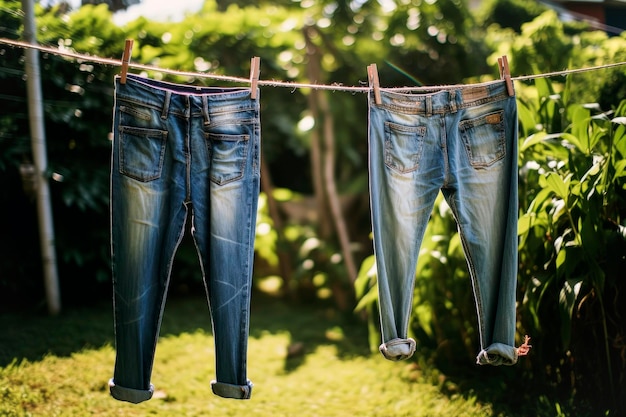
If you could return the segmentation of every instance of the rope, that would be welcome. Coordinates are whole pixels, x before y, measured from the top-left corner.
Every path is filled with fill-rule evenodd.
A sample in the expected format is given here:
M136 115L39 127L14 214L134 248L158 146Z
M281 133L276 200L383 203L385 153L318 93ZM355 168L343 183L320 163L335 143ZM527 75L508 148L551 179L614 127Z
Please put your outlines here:
M123 62L119 59L105 58L94 55L79 53L67 50L4 38L0 38L0 44L4 44L25 49L29 48L56 55L68 57L78 60L114 66L121 66ZM184 77L197 77L237 83L250 84L250 78L229 76L189 71L172 70L149 65L131 63L127 66L134 69L159 72ZM329 84L319 84L290 82L274 80L259 80L257 85L276 87L285 87L293 90L301 88L322 89L336 91L367 92L372 89L368 86L346 86L337 83ZM565 70L540 74L518 76L510 78L514 81L520 81L560 76L626 65L626 62L614 63L582 68ZM432 90L433 86L426 87L415 87L381 88L383 90L396 90L411 91ZM439 86L452 88L458 86Z

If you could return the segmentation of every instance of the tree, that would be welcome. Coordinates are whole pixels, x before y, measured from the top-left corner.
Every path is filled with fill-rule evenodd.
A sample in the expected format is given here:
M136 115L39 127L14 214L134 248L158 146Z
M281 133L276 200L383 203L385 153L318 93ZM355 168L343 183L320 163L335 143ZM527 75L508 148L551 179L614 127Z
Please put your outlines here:
M111 12L116 12L122 10L124 10L133 5L138 4L142 1L140 0L81 0L81 6L89 5L93 5L106 4Z
M108 164L110 152L109 127L101 121L110 120L112 68L97 66L82 62L74 62L55 55L43 54L41 60L46 134L48 141L49 176L51 183L62 293L74 302L87 295L94 296L108 277ZM1 195L0 221L9 238L3 239L2 248L0 283L4 305L38 303L42 293L39 285L41 273L37 245L38 239L33 202L29 193L27 176L23 178L24 191L20 190L20 175L31 161L25 97L24 70L21 58L23 51L12 49L3 55L2 88L3 112L0 118L0 170L12 180ZM59 6L49 10L37 9L41 43L72 47L72 39L76 39L73 46L86 50L106 52L106 43L93 36L79 41L81 31L99 30L106 35L123 37L121 31L113 29L105 6L88 11L80 10L68 20L58 19ZM21 27L19 20L19 2L10 1L2 4L3 8L15 12L2 14L5 27L13 28L14 36L19 34Z

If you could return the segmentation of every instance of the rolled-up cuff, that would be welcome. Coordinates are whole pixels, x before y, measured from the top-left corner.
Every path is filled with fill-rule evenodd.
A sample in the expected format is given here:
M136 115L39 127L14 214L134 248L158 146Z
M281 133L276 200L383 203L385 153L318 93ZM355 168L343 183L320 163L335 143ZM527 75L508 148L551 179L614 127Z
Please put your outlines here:
M491 365L495 366L504 365L513 365L517 363L518 357L517 348L501 343L495 343L480 351L477 357L477 364L482 365Z
M243 399L250 399L252 390L253 384L248 380L246 385L239 385L229 384L220 382L213 380L215 381L211 381L211 387L214 394L224 398Z
M410 358L414 354L416 347L416 343L414 339L410 338L404 339L400 338L396 338L384 343L379 346L379 350L387 360L396 361L404 360Z
M151 383L148 390L142 390L127 388L115 384L114 379L110 379L108 384L111 396L116 399L121 401L125 401L137 404L141 402L146 401L152 398L154 391L154 387Z

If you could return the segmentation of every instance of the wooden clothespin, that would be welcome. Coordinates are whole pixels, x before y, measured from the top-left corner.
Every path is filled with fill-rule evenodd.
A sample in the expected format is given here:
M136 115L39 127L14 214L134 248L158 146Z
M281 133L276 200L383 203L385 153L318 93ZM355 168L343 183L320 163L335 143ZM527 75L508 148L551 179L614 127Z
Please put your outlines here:
M508 59L506 55L498 58L498 64L500 76L500 80L505 80L506 84L507 92L511 97L514 96L514 89L511 77L508 63Z
M374 64L370 64L367 68L369 85L374 90L375 104L381 104L380 87L379 79L378 75L377 66L374 62Z
M251 99L255 100L257 97L257 87L260 75L260 57L253 57L251 60L250 78L251 88Z
M132 53L132 49L134 41L131 39L126 39L125 44L124 52L122 58L121 76L120 81L121 84L125 84L129 65Z

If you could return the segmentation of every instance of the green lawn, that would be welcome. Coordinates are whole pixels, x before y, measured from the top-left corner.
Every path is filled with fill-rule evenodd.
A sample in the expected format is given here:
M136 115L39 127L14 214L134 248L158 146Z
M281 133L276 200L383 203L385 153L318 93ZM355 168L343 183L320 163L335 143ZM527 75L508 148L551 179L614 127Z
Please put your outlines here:
M111 375L114 359L112 315L110 305L67 311L58 317L11 315L0 316L0 416L296 416L300 417L373 416L511 416L506 407L482 402L469 390L443 390L441 381L413 361L394 363L368 351L364 325L354 318L343 316L323 307L287 306L280 301L254 297L251 319L248 374L254 385L252 399L245 401L220 398L211 393L210 382L214 377L214 354L209 315L204 298L187 298L170 299L165 311L160 340L157 349L152 382L156 389L154 399L137 405L114 400L108 393L107 382ZM288 356L289 346L300 346L295 355Z

